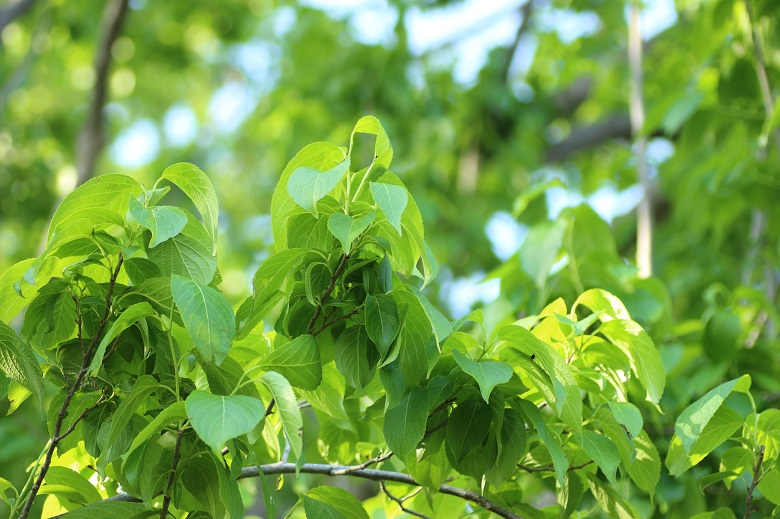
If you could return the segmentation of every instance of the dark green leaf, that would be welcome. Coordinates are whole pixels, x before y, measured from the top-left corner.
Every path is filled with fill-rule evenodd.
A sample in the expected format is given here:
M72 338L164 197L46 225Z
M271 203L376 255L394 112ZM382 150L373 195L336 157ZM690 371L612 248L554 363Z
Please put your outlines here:
M417 387L404 395L399 404L387 410L384 422L384 437L391 450L403 460L413 451L424 436L428 412L428 400L427 391L423 388Z
M269 353L262 361L262 365L265 369L280 372L293 386L308 390L315 390L322 380L322 364L317 343L313 336L307 334L296 338Z

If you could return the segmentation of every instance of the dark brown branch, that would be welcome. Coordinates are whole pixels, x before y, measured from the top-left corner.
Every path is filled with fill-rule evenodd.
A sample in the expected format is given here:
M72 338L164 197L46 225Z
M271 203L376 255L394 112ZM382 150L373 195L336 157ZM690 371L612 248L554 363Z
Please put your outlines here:
M551 162L561 162L576 152L586 149L592 149L605 142L614 139L631 139L631 125L629 116L625 114L612 116L588 126L575 128L566 138L549 148L546 159Z
M76 153L77 158L78 186L92 178L97 158L105 144L105 138L103 124L103 110L107 101L108 79L111 57L111 49L119 34L128 9L128 0L113 0L106 7L103 17L103 34L99 43L95 59L95 83L87 121L79 136Z
M237 479L241 479L258 477L261 471L265 475L275 475L299 473L312 474L318 474L328 476L341 475L375 481L390 481L417 487L422 486L408 474L374 469L350 470L351 466L338 466L323 464L305 464L298 468L294 463L275 463L267 465L244 467ZM469 490L444 484L439 487L439 492L469 501L506 519L522 519L522 517L507 509L493 502L476 492ZM141 502L138 498L129 494L122 493L105 501Z
M65 435L61 434L64 420L67 415L69 406L75 394L81 386L88 372L93 350L97 345L111 314L111 300L115 284L123 262L123 257L120 253L115 269L112 274L105 299L106 305L106 310L88 347L83 353L81 365L78 375L69 389L58 412L56 423L39 473L31 489L18 519L26 519L32 506L33 502L39 491L50 466L54 452L60 442L70 431L69 429Z
M324 322L322 326L312 335L316 336L332 325L339 321L348 319L353 316L360 312L360 308L356 308L348 313L336 318L329 322Z
M386 495L400 507L401 511L414 516L419 517L423 519L430 519L429 517L421 513L416 512L407 508L403 505L404 499L399 498L390 493L387 489L384 482L380 480L379 484L380 488Z
M765 451L765 445L760 445L757 459L753 469L753 479L747 490L746 501L746 511L745 509L744 519L748 519L754 510L752 505L753 493L760 480L760 473Z
M272 398L267 407L264 414L264 418L268 417L273 411L275 404L275 400L276 399Z
M95 404L84 410L73 422L67 430L56 438L56 440L58 443L74 431L79 422L84 419L87 415L98 408L106 399L107 393L104 391L102 395L98 399Z
M512 44L508 50L502 72L502 76L504 83L508 82L512 62L513 62L517 49L522 38L530 26L530 20L533 4L533 0L527 0L525 4L520 9L521 21Z
M180 449L182 438L184 433L184 429L179 429L177 435L171 466L166 489L160 513L160 519L166 519L168 515L168 511L172 497L173 487L175 480L175 476L179 461L180 455Z
M307 331L308 334L313 334L316 322L322 312L324 303L334 290L336 282L344 270L349 258L349 254L343 254L340 263L332 275L328 286L323 293L315 312L309 324Z
M20 0L9 5L4 6L0 11L0 33L4 30L6 26L13 22L17 18L25 14L35 4L35 0Z

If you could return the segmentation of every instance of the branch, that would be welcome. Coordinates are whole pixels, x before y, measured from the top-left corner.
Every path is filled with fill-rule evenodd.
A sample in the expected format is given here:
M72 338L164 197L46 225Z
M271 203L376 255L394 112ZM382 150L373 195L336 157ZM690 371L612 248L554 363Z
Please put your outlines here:
M409 497L402 499L395 496L388 491L383 481L380 481L379 484L381 490L393 501L397 503L400 508L402 512L424 519L430 519L429 517L423 514L414 511L407 508L403 504L404 500Z
M517 467L523 470L528 473L554 472L555 470L554 465L549 465L537 467L532 467L521 464L517 464ZM595 462L591 460L579 465L569 467L567 471L569 472L583 468Z
M332 325L339 321L347 319L359 313L360 309L359 307L354 309L348 313L336 318L329 322L324 322L323 325L312 335L316 336Z
M308 334L313 334L316 321L321 314L324 303L333 291L337 280L345 268L349 258L349 254L343 254L340 263L332 275L328 286L323 293L322 297L320 298L320 302L309 324L307 331Z
M2 32L6 26L13 22L17 18L25 14L34 4L36 0L20 0L12 4L4 6L0 11L0 32Z
M95 83L93 95L90 104L90 110L87 121L79 136L76 150L78 178L77 185L81 185L93 176L96 161L105 143L102 115L107 99L108 76L111 58L111 48L118 37L128 8L128 0L113 0L105 9L103 19L103 34L98 47L94 65L95 71Z
M166 519L168 515L168 510L170 505L177 467L179 462L181 441L185 430L181 427L178 431L169 475L166 489L160 514L160 519Z
M753 493L757 485L760 480L759 475L765 452L765 446L760 444L758 457L754 466L753 479L747 490L746 501L746 508L744 516L744 519L748 519L753 512L752 505Z
M422 486L409 475L403 473L373 469L352 470L352 466L338 466L323 464L305 464L298 468L296 464L279 462L273 464L247 467L243 469L237 479L242 479L258 477L261 471L263 475L275 475L299 473L333 476L342 475L380 482L390 481L405 484L416 487ZM506 519L523 519L522 517L503 507L489 500L479 493L469 490L444 484L439 487L439 492L469 501ZM103 501L142 502L139 498L126 493L122 493Z
M391 450L386 454L382 455L381 453L377 456L368 460L361 464L352 466L348 466L346 469L333 471L332 475L336 476L339 475L345 475L351 472L364 469L372 465L380 463L392 457L394 454Z
M521 21L515 36L514 40L507 53L501 77L506 84L508 81L512 62L514 61L514 57L520 42L530 25L530 18L533 5L533 0L527 0L525 4L520 9Z
M32 506L33 502L39 491L50 466L54 452L61 440L70 433L75 426L87 413L82 413L65 433L61 434L64 420L67 415L69 406L75 394L82 384L88 371L93 349L97 345L111 314L111 299L116 281L123 263L123 257L120 253L116 267L112 274L105 299L106 305L106 310L88 347L82 354L82 360L79 373L68 391L58 412L56 423L45 455L44 462L27 498L18 519L26 519ZM97 405L89 409L88 412L97 407Z
M640 22L641 6L638 0L634 0L630 7L628 37L628 58L631 75L630 106L630 117L632 132L636 139L635 146L637 176L643 192L643 196L637 208L637 232L636 259L639 278L646 278L652 276L652 236L653 232L652 193L648 175L646 157L647 137L640 133L645 123L645 111L643 94L642 41Z
M547 161L552 162L561 162L577 151L596 147L606 141L613 139L631 139L631 125L630 118L626 115L614 115L590 125L573 129L567 137L550 148L547 153Z

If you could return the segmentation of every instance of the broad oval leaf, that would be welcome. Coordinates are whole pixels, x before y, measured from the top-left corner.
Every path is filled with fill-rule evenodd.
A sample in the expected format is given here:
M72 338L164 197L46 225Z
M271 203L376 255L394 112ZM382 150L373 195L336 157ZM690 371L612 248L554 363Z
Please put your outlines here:
M377 182L370 182L370 189L374 200L380 208L391 225L395 228L399 235L402 235L401 219L404 211L408 203L409 196L407 190L402 186L395 185Z
M180 276L174 275L171 279L171 287L173 298L182 316L186 330L192 338L197 352L203 362L214 362L219 365L227 355L232 343L232 339L235 332L235 319L231 306L220 292L210 287Z
M365 304L365 325L368 335L377 346L382 358L386 356L393 342L396 338L400 330L400 320L397 302L390 295L379 294L375 296L370 295L366 297Z
M467 357L457 350L453 350L452 353L455 360L462 370L475 379L479 385L481 394L486 403L489 401L490 394L497 385L508 382L514 372L510 365L503 362L489 361L475 361Z
M177 235L183 230L188 220L186 213L180 208L169 206L163 206L145 207L135 198L131 198L129 202L129 213L141 226L151 231L151 240L148 247L152 248L158 245L164 241Z
M333 235L337 238L342 245L345 254L349 254L352 243L360 234L364 232L375 218L377 214L373 211L361 217L355 217L339 212L333 213L328 219L328 228Z
M614 319L604 323L599 330L610 342L619 348L628 357L633 372L639 379L646 391L648 401L657 404L660 400L664 390L666 379L665 369L658 351L649 336L640 325L633 321L621 319Z
M387 410L384 422L384 437L391 450L403 461L414 450L422 439L425 433L428 411L428 397L426 389L421 387L416 387L405 394L397 405Z
M312 489L303 494L302 498L307 519L369 519L369 516L358 499L349 492L343 489L332 486L320 486Z
M262 401L256 398L243 395L226 396L222 395L214 395L206 391L195 390L186 398L186 412L198 436L215 452L219 452L224 444L229 440L250 432L257 426L264 415L265 409Z
M294 386L306 390L315 390L322 381L322 364L316 340L312 335L307 334L296 338L269 353L262 361L263 368L279 372Z
M302 208L316 215L318 214L316 206L317 202L334 190L349 169L350 161L348 157L327 171L320 171L311 167L303 166L294 170L287 184L287 191L292 199Z
M148 258L158 266L163 276L167 277L175 274L187 277L203 284L211 283L216 271L216 258L212 250L212 241L203 225L187 212L188 221L184 228L181 232L147 251Z

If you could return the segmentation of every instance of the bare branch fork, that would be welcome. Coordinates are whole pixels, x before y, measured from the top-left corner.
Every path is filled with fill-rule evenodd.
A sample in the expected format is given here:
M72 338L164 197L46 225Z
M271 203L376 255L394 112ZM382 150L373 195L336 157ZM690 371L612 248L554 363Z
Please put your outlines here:
M396 472L374 469L361 469L355 470L353 466L345 466L322 464L305 464L298 469L294 463L279 462L272 464L247 467L243 468L237 479L242 479L258 477L261 473L267 475L293 474L297 472L309 474L316 474L328 476L344 476L353 477L380 482L393 482L405 484L415 487L423 486L407 474ZM479 493L469 490L444 484L439 487L439 492L469 501L506 519L523 519L523 517L491 501ZM139 498L123 492L104 501L142 502Z
M47 448L43 463L22 509L18 519L26 519L32 506L33 502L41 487L51 464L54 452L61 441L75 430L76 425L92 411L101 405L106 397L106 392L99 398L97 403L82 412L71 424L67 430L63 431L64 420L68 413L69 406L75 394L79 390L87 375L93 352L105 328L111 314L113 292L123 261L123 257L120 253L117 264L111 276L105 299L106 310L88 347L82 352L82 360L79 372L67 393L59 410L53 432ZM77 314L77 323L81 328L81 318ZM79 329L79 337L81 337L81 330Z

